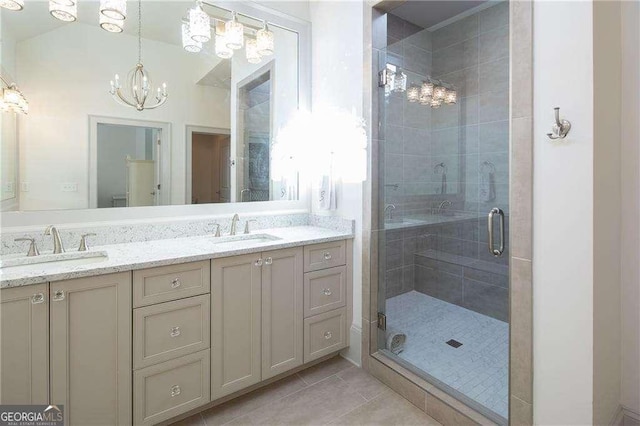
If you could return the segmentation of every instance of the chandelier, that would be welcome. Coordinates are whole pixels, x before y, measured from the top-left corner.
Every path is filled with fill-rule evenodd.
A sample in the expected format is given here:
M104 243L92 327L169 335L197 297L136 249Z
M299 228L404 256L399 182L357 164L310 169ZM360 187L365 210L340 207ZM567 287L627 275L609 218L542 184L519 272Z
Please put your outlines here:
M201 51L205 43L213 40L215 54L222 59L228 59L234 56L234 52L244 48L246 60L251 63L260 63L263 57L272 55L274 51L274 33L270 30L265 20L261 27L251 27L238 21L238 12L231 11L231 19L226 20L219 16L212 16L203 10L203 0L198 0L193 8L188 10L187 17L182 22L182 39L183 47L187 52L196 53Z
M12 112L24 114L28 114L28 103L26 99L15 83L8 83L4 78L0 77L0 80L5 87L0 88L0 111L7 112Z
M118 103L125 106L132 107L140 111L147 109L153 109L159 107L165 103L167 99L167 88L166 83L162 83L162 90L159 86L155 94L155 103L147 105L148 95L154 93L151 78L142 63L142 29L141 0L138 0L138 62L134 68L128 73L125 90L128 96L124 96L118 73L115 75L115 79L110 82L111 88L109 92Z

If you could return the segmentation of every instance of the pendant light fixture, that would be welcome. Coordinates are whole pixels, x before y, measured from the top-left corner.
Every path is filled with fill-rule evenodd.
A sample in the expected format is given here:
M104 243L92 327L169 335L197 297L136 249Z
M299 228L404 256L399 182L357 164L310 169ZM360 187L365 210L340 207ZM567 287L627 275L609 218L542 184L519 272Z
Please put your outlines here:
M100 0L100 14L112 19L117 20L124 20L126 17L126 0Z
M117 102L122 105L134 108L140 111L157 108L165 103L168 97L166 83L162 83L162 90L159 86L155 95L155 103L149 105L147 102L149 94L153 94L154 90L150 76L143 66L141 57L142 53L142 29L141 0L138 0L138 62L135 67L129 73L127 77L127 87L125 89L128 93L127 98L123 93L118 74L115 75L115 80L110 82L111 88L109 92Z
M274 48L274 33L269 30L266 20L263 23L263 28L257 31L256 34L257 50L260 55L264 56L268 56L273 54Z
M207 43L211 38L210 16L203 10L201 1L197 1L195 6L189 10L189 30L194 41L201 43Z
M0 87L0 110L6 112L11 112L23 114L28 114L28 103L26 99L15 83L10 83L0 76L0 80L4 87Z
M15 11L19 11L23 9L24 7L24 0L0 0L0 7L10 10Z
M237 50L242 48L244 44L244 28L243 24L237 21L237 17L236 12L232 12L232 19L226 22L225 27L225 35L227 43L227 47L234 50Z
M77 20L77 4L74 2L63 2L59 0L49 0L49 10L51 15L56 18L64 22L73 22Z
M201 51L202 47L202 43L196 41L192 39L189 23L184 21L182 24L182 38L183 48L188 52L193 53L197 53Z
M216 22L215 37L215 54L219 57L223 59L228 59L232 57L235 51L231 49L227 46L227 40L225 30L225 22Z

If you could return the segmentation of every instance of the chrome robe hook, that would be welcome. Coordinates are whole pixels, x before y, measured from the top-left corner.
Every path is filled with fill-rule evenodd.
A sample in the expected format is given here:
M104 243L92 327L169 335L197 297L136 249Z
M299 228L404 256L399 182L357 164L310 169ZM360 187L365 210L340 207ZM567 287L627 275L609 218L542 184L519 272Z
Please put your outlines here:
M569 132L571 128L571 124L568 120L564 119L560 119L559 113L560 107L554 107L555 115L555 122L552 127L552 133L547 133L547 136L552 140L565 138Z

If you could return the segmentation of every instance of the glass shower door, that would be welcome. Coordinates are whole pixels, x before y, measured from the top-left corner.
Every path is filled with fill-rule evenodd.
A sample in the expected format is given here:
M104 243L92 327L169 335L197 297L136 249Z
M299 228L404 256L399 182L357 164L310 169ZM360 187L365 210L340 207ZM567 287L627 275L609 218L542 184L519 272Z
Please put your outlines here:
M387 47L377 52L380 81L376 88L379 128L379 222L376 231L378 238L378 304L381 321L378 337L379 351L499 423L506 423L508 415L509 289L508 249L509 191L509 93L508 2L499 2L460 19L447 19L445 23L423 28L408 20L401 6L387 14ZM438 2L426 2L422 10L426 11Z

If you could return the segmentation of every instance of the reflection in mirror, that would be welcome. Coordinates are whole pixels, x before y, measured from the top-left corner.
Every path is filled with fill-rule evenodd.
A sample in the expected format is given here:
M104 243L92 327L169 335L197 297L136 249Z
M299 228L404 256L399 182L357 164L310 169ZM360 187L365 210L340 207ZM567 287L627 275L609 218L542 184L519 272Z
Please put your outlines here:
M68 23L52 17L45 2L34 2L20 11L1 11L1 71L12 76L29 101L29 114L19 116L3 114L2 137L2 199L18 194L15 210L73 209L284 200L298 199L297 179L288 178L285 184L271 163L271 146L276 132L287 124L299 107L301 43L296 29L302 25L262 7L256 8L248 2L224 3L236 9L236 20L244 26L243 42L238 50L222 49L219 41L224 22L231 20L233 11L205 0L201 9L209 18L210 41L193 43L196 32L206 35L207 28L184 26L196 2L141 0L141 50L138 41L138 1L127 1L126 20L99 25L99 1L85 0L77 3L77 20ZM117 73L123 93L129 95L127 71L134 69L140 55L150 79L145 84L154 89L167 84L167 101L157 108L139 110L118 103L110 93L110 82ZM273 39L272 46L260 44L257 52L251 50L266 22ZM10 135L11 120L17 120L17 129ZM149 93L149 104L154 105L157 93Z
M238 125L238 145L243 153L244 161L238 165L238 175L239 201L264 201L270 199L270 156L271 134L271 113L272 83L271 79L272 67L268 65L268 71L259 70L240 83L238 93L238 106L239 110Z
M16 128L16 113L9 111L1 113L1 169L1 180L2 184L1 195L3 210L11 210L17 208L17 190L16 186L17 182L18 152Z

